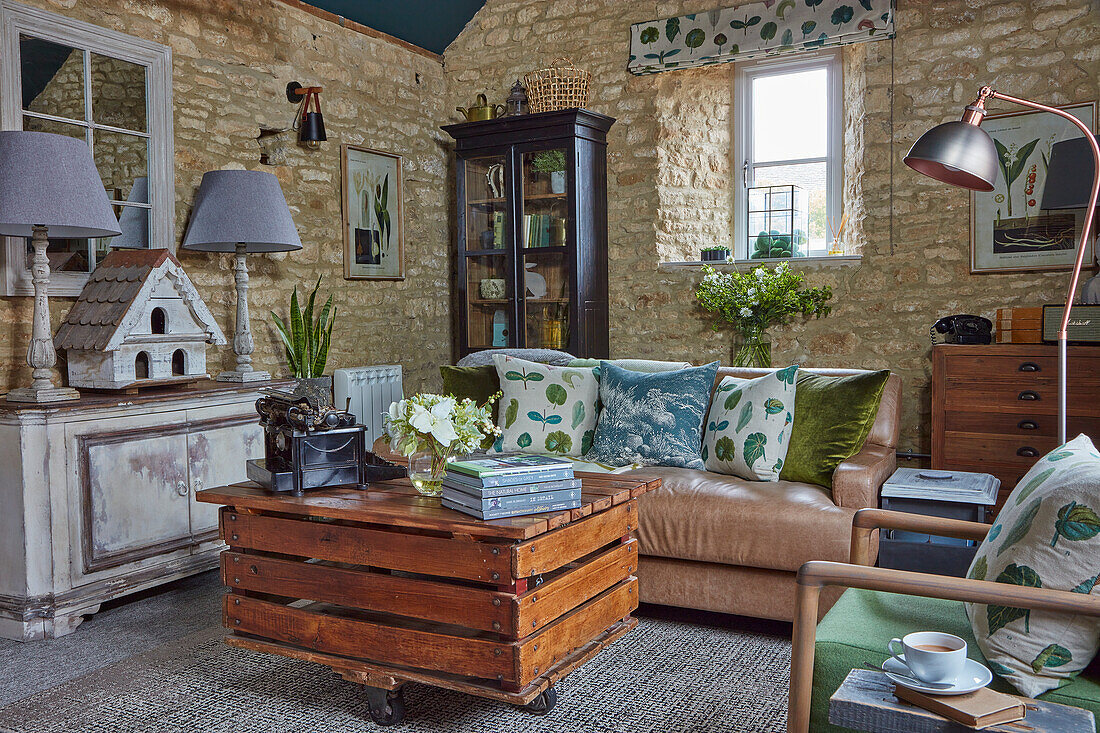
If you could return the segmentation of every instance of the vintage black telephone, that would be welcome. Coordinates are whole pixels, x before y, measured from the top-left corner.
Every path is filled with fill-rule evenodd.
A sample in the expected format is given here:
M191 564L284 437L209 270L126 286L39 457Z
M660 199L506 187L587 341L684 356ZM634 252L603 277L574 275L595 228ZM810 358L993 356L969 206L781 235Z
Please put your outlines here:
M929 333L932 343L937 344L936 333L945 334L945 342L957 344L991 344L992 323L988 319L978 316L961 314L946 317L939 320L930 328Z

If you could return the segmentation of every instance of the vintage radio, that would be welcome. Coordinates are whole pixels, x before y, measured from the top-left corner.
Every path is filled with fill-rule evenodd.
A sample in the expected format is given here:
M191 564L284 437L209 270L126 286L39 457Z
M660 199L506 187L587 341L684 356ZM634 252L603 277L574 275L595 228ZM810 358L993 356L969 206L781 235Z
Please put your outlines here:
M1068 341L1072 343L1089 344L1100 344L1100 305L1079 304L1072 307L1067 331ZM1058 333L1065 305L1044 305L1043 310L1043 340L1047 342L1056 342L1058 338Z
M247 477L272 491L301 495L306 490L339 486L359 487L371 480L382 480L404 476L404 469L385 462L366 450L364 426L357 424L354 415L321 404L308 396L268 389L266 395L257 401L256 406L265 434L265 459L247 461Z

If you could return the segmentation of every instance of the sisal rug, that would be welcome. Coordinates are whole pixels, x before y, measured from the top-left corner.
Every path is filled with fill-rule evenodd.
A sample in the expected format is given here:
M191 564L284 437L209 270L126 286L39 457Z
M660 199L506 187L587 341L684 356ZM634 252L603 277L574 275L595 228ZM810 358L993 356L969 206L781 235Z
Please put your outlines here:
M417 684L405 686L407 717L402 725L383 729L370 721L366 699L359 686L346 681L324 666L230 648L222 643L223 629L209 628L101 668L86 675L32 695L0 709L0 730L12 733L179 733L318 733L383 730L405 733L451 731L527 733L685 733L770 732L785 729L790 650L787 638L644 617L637 628L558 684L559 704L546 716L538 717L508 705Z

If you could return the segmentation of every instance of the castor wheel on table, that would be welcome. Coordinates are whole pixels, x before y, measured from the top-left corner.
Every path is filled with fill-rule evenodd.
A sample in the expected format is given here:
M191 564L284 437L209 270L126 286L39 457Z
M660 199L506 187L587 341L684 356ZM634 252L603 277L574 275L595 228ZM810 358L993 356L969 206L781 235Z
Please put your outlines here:
M366 686L365 690L368 698L370 717L377 725L388 726L400 724L405 716L405 705L401 688L390 690Z
M523 709L535 715L546 715L555 707L558 698L557 691L553 688L548 688L524 706Z

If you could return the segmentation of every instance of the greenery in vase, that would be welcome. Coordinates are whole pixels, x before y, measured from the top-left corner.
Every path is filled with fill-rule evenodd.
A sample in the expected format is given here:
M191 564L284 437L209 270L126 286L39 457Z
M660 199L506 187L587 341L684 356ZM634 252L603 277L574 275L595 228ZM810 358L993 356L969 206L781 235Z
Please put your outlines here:
M293 291L290 303L290 327L276 313L271 312L277 332L284 346L287 363L293 377L301 379L319 377L323 375L330 346L332 329L336 318L336 311L331 293L315 320L315 301L321 280L320 276L309 297L304 312L300 309L296 286Z
M550 150L536 153L533 158L532 165L532 169L537 172L544 173L548 173L564 171L566 167L564 152L561 150Z
M730 252L730 248L728 246L720 245L713 245L700 248L702 252Z
M801 245L806 244L807 238L801 230L795 230L793 236L789 234L782 234L777 231L773 230L769 232L761 231L756 238L754 250L751 259L800 257L804 255Z
M832 297L831 287L804 288L804 275L792 271L785 261L772 269L762 265L746 272L737 271L721 273L708 266L703 267L704 276L695 293L701 308L715 314L717 320L712 327L717 331L725 324L731 324L745 340L758 341L772 325L788 324L795 315L819 317L828 315L832 309L827 303Z
M425 450L436 455L445 456L471 453L478 450L486 437L500 435L501 431L493 421L491 405L502 395L498 392L480 406L471 399L458 400L454 397L423 393L391 403L386 420L386 437L392 449L406 457Z

